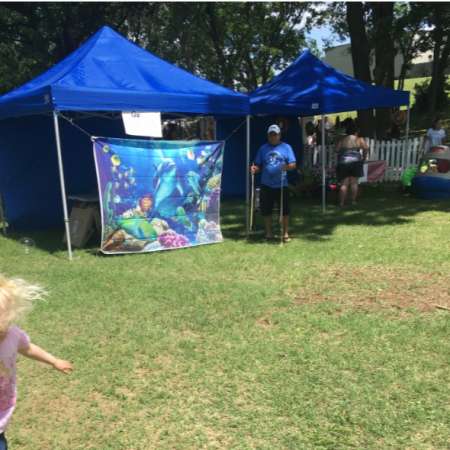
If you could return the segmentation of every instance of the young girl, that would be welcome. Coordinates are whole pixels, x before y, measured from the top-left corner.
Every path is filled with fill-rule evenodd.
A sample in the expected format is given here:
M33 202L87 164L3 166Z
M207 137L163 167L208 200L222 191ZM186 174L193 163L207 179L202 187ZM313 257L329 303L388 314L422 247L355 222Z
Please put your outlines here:
M26 333L12 324L31 308L33 301L41 298L45 293L42 288L27 283L20 279L8 279L0 274L0 450L7 450L7 443L4 433L15 408L16 400L16 364L17 352L25 356L48 364L64 373L72 372L72 366L69 362L56 358L31 342Z

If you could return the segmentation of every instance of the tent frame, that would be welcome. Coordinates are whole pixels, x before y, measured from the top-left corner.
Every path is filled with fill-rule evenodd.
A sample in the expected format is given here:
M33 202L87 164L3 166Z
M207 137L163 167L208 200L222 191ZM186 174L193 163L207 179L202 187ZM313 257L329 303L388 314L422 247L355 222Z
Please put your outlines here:
M174 65L145 50L107 26L103 26L68 56L34 79L0 97L0 120L15 117L45 114L53 118L60 184L69 259L72 259L70 228L62 153L61 132L59 124L59 117L66 118L63 113L77 114L79 118L92 117L102 117L112 120L116 120L122 111L158 111L169 116L178 116L177 112L186 115L197 115L242 117L250 113L250 108L248 96L204 79ZM131 66L130 76L123 79L123 70ZM116 59L111 65L110 54L113 48ZM78 79L80 67L84 73L82 83ZM105 71L111 72L105 77L100 75ZM188 86L188 89L180 89L180 84ZM69 123L77 127L70 118Z
M326 145L325 138L326 140L325 127L325 115L321 114L321 136L322 170L322 212L325 213L326 209L326 160Z
M62 153L62 149L60 136L59 121L59 115L57 111L54 111L53 113L55 136L56 146L57 152L60 183L63 209L66 238L69 260L73 259L71 240L70 226L70 222L68 212L67 197L66 192L64 172L63 166Z
M250 221L250 191L249 193L250 185L249 187L250 169L250 120L251 116L247 114L246 119L246 237L249 238L250 229L250 225L249 227Z

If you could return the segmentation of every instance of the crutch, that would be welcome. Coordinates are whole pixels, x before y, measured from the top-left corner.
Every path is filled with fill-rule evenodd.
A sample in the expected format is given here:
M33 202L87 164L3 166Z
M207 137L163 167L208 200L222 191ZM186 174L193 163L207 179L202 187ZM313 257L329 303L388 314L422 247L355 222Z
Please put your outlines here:
M255 189L255 175L252 170L251 177L251 192L250 211L250 232L253 231L254 217Z
M283 191L284 187L283 183L284 177L284 172L285 171L281 170L281 179L280 194L279 213L280 233L280 246L283 246L284 240L283 218Z

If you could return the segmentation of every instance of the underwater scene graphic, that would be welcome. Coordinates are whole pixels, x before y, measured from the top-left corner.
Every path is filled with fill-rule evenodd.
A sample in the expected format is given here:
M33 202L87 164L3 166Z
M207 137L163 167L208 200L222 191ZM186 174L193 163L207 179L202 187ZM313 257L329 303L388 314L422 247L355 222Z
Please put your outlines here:
M102 234L101 251L105 253L126 253L147 252L179 248L220 242L223 240L220 228L220 200L224 142L220 141L152 141L106 138L94 138L94 153L96 164L102 215Z

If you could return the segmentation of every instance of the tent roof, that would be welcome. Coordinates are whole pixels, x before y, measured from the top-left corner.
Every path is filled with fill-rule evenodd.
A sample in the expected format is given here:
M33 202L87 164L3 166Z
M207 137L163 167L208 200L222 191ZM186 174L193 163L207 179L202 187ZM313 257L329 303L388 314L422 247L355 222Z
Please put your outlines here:
M161 59L131 42L105 25L76 50L63 60L33 80L10 92L0 98L0 118L33 114L57 110L64 111L124 111L137 110L205 114L230 115L244 115L249 113L249 101L247 95L241 94L196 76Z
M250 96L251 110L252 114L274 114L301 115L305 116L382 107L392 107L409 104L409 92L388 89L383 87L374 86L351 77L322 62L306 49L291 65L269 82L252 92Z

